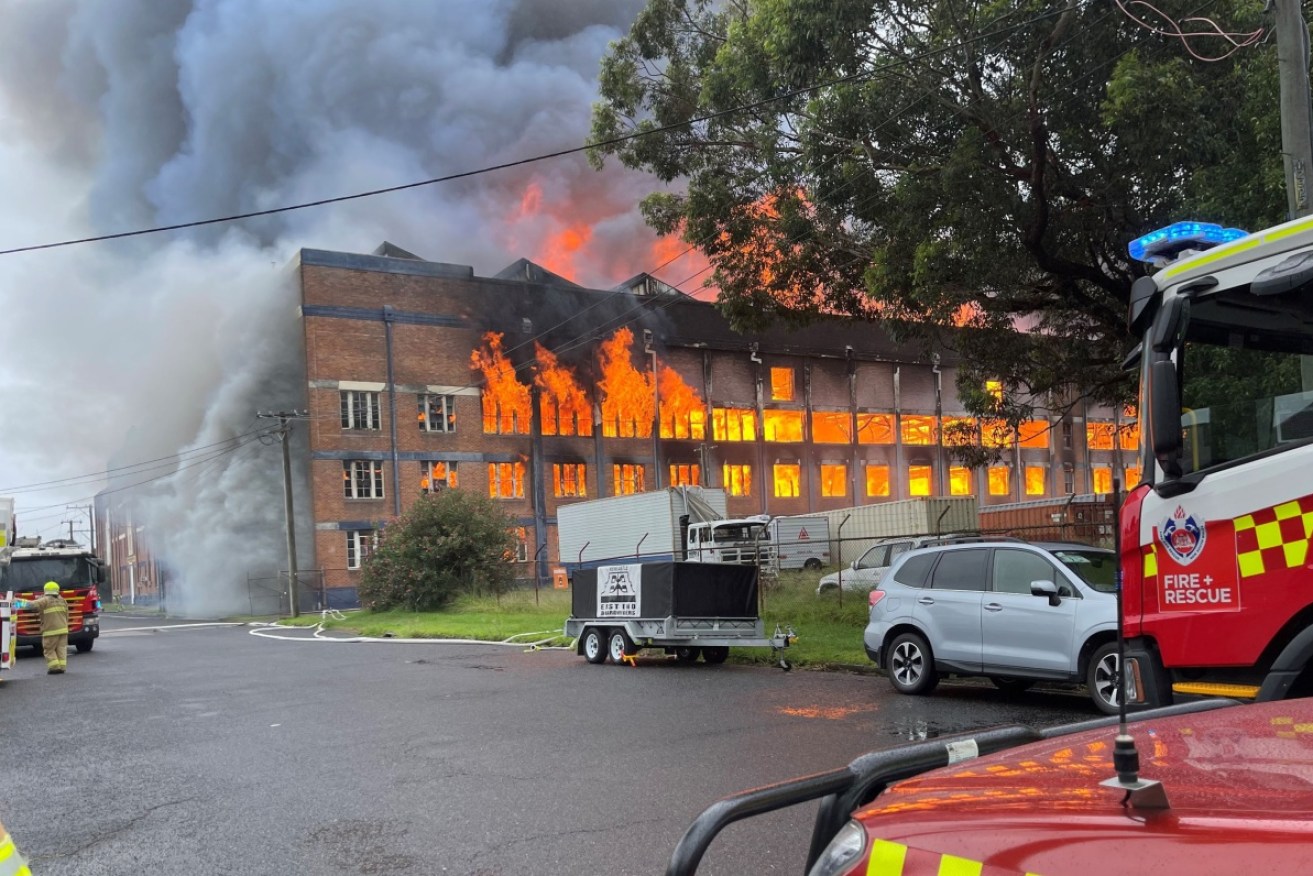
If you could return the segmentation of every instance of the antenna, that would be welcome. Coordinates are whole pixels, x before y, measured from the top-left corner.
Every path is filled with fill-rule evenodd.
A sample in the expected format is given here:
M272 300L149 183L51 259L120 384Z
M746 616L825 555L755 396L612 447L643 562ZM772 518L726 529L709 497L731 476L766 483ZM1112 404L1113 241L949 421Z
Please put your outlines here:
M1114 569L1117 621L1117 668L1118 730L1114 745L1113 756L1115 776L1100 783L1104 787L1124 789L1126 794L1122 801L1123 807L1128 804L1141 809L1169 809L1166 793L1161 783L1155 780L1140 778L1138 750L1129 732L1127 718L1127 676L1125 660L1125 633L1123 608L1122 539L1119 513L1114 526L1113 541L1115 560ZM1112 497L1114 510L1120 511L1122 501L1121 478L1114 475Z

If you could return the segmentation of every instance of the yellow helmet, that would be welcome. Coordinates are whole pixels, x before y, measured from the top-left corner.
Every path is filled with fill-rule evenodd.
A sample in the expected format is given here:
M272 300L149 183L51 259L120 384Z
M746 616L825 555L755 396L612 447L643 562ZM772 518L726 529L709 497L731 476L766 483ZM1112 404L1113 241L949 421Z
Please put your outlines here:
M60 592L60 586L57 582L49 581L44 584L44 592L48 594L56 594Z

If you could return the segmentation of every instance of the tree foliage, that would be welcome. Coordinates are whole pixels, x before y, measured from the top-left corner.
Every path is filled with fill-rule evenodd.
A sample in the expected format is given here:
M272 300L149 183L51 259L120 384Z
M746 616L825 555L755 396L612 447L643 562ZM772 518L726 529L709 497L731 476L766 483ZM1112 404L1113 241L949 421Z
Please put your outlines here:
M502 593L513 578L512 560L516 543L511 519L487 497L472 492L453 489L424 495L397 520L383 529L378 546L362 565L362 575L358 590L362 605L371 609L438 610L462 594L483 592Z
M959 394L972 412L1017 422L1056 391L1110 403L1130 401L1131 381L1119 368L1129 343L1123 320L1130 287L1142 269L1126 258L1128 240L1179 218L1206 218L1255 230L1285 218L1275 50L1270 44L1246 49L1217 64L1193 61L1179 42L1157 37L1127 20L1114 4L984 0L651 0L625 38L613 44L601 67L601 100L593 110L594 143L648 130L656 133L594 149L595 163L609 155L683 188L651 194L642 205L648 222L662 233L678 232L709 255L722 311L741 329L838 313L881 322L901 339L931 342L959 353ZM1247 0L1213 0L1205 12L1234 32L1257 26L1261 4ZM985 379L1000 379L1006 391L1001 402L983 389ZM1166 8L1184 18L1200 6L1168 1Z

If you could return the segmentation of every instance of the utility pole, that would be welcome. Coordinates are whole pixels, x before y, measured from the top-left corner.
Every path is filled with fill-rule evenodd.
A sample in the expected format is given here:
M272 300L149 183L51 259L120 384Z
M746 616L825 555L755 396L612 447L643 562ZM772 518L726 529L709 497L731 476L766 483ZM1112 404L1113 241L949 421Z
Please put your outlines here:
M96 537L94 511L94 505L89 504L87 505L78 505L66 506L66 510L83 511L87 513L89 520L89 546L94 555L96 548Z
M74 529L73 529L75 521L71 519L66 520L62 520L61 523L67 523L69 527L69 533L68 542L74 542Z
M1302 14L1299 0L1270 0L1274 12L1279 70L1282 148L1286 180L1289 219L1299 218L1311 214L1308 176L1313 170L1313 118L1311 118L1309 72L1310 65L1308 29Z
M304 411L257 413L258 418L275 418L279 420L278 433L281 439L286 523L286 538L289 573L289 613L291 617L299 617L299 577L297 565L294 524L293 493L292 487L289 442L291 428L290 419L308 419L308 412Z

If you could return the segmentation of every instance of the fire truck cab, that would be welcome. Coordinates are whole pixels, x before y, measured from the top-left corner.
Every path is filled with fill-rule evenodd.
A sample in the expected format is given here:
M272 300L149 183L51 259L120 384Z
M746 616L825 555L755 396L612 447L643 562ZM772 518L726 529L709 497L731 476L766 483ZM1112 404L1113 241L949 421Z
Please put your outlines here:
M54 581L60 585L62 597L69 603L69 643L80 653L90 651L99 635L100 587L106 583L105 568L98 558L87 548L67 540L40 541L19 539L0 559L0 592L10 591L18 598L32 600L41 597L45 582ZM40 618L32 611L15 611L16 642L18 646L41 647Z
M1134 282L1128 314L1129 327L1140 340L1127 365L1139 368L1143 482L1129 491L1120 516L1128 701L1139 706L1161 706L1183 698L1212 695L1263 700L1313 692L1313 386L1313 220L1306 217L1253 234L1204 223L1180 223L1131 243L1131 256L1159 265L1160 271Z

